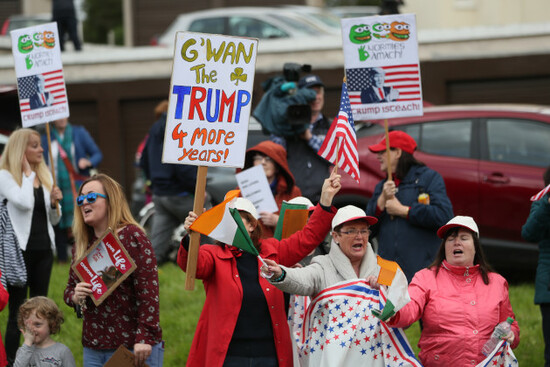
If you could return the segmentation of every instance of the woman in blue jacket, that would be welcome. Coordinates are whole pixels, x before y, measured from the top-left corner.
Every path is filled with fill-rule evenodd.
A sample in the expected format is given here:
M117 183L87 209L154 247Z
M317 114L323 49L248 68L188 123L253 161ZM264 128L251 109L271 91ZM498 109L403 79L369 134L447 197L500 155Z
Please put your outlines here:
M391 131L389 135L390 145L390 166L392 174L392 180L385 179L378 183L366 209L367 215L378 217L378 224L373 227L373 233L378 239L378 254L383 258L397 262L403 270L409 282L417 271L426 267L431 264L440 245L440 241L436 233L437 229L449 221L453 216L452 204L447 196L444 181L439 174L414 158L413 154L416 149L416 143L412 137L401 131ZM388 165L385 138L377 144L369 146L370 151L377 154L381 170L386 173Z
M540 306L542 317L542 326L545 345L545 367L550 367L550 193L546 193L543 197L532 203L531 210L526 222L522 228L522 237L527 241L539 243L539 255L535 283L535 297L534 302ZM550 167L544 172L544 185L550 185Z
M62 218L59 224L54 227L58 261L65 263L68 259L69 230L73 222L74 201L72 185L74 184L74 191L78 190L80 183L90 175L90 169L96 167L102 161L103 155L93 139L89 133L83 126L73 125L69 123L67 118L63 118L53 122L51 131L52 153L55 170L57 184L61 188L63 195L63 199L61 203L62 211ZM42 135L42 146L47 147L47 135ZM47 149L44 155L46 164L50 164ZM74 172L72 177L68 167Z

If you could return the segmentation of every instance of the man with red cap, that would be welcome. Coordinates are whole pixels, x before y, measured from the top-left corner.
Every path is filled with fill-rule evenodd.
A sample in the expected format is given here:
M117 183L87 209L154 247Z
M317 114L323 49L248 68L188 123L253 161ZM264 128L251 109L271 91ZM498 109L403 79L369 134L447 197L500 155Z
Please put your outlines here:
M402 131L390 131L389 136L390 153L388 157L385 138L377 144L369 146L369 150L377 155L381 171L386 172L390 169L392 180L386 178L378 183L366 210L367 215L376 216L379 221L373 228L373 234L378 240L378 254L385 259L396 261L402 268L409 282L417 271L426 267L432 262L439 247L440 243L436 233L437 229L453 217L452 204L447 196L444 181L440 175L412 156L417 146L415 140L409 135Z

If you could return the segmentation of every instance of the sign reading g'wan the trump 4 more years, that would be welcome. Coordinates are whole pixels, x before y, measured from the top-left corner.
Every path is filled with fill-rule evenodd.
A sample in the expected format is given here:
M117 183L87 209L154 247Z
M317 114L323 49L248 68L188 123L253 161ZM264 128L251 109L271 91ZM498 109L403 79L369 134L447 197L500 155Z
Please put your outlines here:
M421 85L415 15L411 14L397 14L399 15L377 16L358 18L347 18L341 20L347 84L352 112L355 120L381 119L386 118L423 115Z
M258 40L254 39L188 32L178 32L175 39L174 58L164 142L162 162L207 166L243 167L248 133L248 126L251 109L252 96Z
M57 23L49 23L11 31L12 51L14 57L21 115L23 127L29 127L69 116L69 111L60 50Z

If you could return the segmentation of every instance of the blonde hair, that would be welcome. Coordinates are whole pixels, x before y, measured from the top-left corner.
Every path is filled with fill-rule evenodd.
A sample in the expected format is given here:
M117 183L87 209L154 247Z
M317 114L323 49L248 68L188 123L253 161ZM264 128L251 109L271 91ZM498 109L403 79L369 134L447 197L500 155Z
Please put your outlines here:
M37 131L27 128L21 128L12 133L6 145L0 160L0 169L4 169L10 172L16 183L20 186L22 185L22 177L23 173L22 164L31 136L37 136L40 142L40 135ZM45 162L42 159L41 162L37 164L32 164L31 168L36 174L41 183L48 191L52 191L52 182L51 175Z
M134 225L142 229L132 215L122 187L120 184L106 174L97 174L83 182L78 191L79 197L82 193L82 189L88 182L97 181L102 185L106 195L107 206L108 226L115 231L128 225ZM93 228L85 223L83 217L82 213L79 207L75 205L74 210L74 217L72 229L75 241L75 260L80 258L86 251L90 242L94 235Z
M36 315L36 316L41 318L47 320L51 334L56 334L60 329L61 324L64 322L63 314L54 301L44 296L38 296L29 299L20 306L17 318L18 327L21 329L25 329L25 322L31 315L34 310Z

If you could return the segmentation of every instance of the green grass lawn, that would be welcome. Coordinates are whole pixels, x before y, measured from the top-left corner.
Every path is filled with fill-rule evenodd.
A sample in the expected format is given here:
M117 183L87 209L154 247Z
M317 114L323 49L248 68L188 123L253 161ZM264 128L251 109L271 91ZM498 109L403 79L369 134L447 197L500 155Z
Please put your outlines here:
M197 281L195 291L185 291L185 275L175 264L166 264L159 269L160 287L160 315L166 347L164 365L169 367L178 366L184 366L189 351L195 328L205 297L201 281ZM521 329L521 341L519 346L514 352L522 366L540 366L544 365L543 354L543 340L541 326L541 318L539 308L533 304L534 290L534 284L520 284L510 286L511 302ZM79 367L82 365L81 320L77 319L74 311L63 303L63 293L68 275L69 265L55 265L53 271L50 283L49 297L55 300L65 314L65 322L55 339L67 345L72 351ZM405 331L412 346L418 352L417 344L420 334L418 325L415 324ZM0 315L0 327L4 335L7 319L7 308Z

